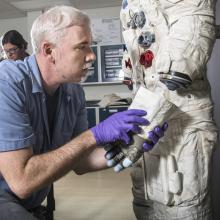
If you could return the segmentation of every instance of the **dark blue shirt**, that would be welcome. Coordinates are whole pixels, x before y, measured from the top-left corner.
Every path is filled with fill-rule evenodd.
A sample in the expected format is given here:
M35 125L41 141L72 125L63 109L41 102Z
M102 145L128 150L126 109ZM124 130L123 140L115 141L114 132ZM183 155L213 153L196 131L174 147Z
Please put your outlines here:
M42 86L41 76L34 54L23 61L15 61L5 60L0 63L0 152L12 151L32 146L34 154L40 154L61 146L66 143L74 137L87 129L88 125L85 104L85 98L83 88L78 84L64 84L60 86L57 105L57 109L55 113L53 127L53 133L51 137L48 121L48 116L46 102L46 95ZM27 199L21 201L22 204L28 209L38 206L45 198L48 193L50 186L49 186L36 192ZM0 188L10 193L12 193L9 187L2 176L0 174Z

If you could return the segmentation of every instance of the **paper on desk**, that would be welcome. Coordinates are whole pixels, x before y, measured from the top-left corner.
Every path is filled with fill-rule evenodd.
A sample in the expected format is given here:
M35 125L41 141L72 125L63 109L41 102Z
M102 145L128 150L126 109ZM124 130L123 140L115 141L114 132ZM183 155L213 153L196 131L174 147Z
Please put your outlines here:
M114 94L109 94L104 96L103 99L97 104L101 107L105 107L113 105L121 105L130 104L131 102L131 98L123 98L113 93Z

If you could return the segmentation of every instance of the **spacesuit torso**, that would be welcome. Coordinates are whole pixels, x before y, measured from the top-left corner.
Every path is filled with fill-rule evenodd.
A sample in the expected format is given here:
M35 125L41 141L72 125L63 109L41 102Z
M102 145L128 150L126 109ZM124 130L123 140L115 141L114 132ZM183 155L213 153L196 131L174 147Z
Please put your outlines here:
M123 35L127 50L125 52L123 59L123 70L125 74L125 78L134 94L141 85L156 93L162 93L166 99L177 106L168 122L169 128L165 136L151 152L145 153L142 159L137 162L132 171L134 201L141 206L148 200L156 204L152 205L156 214L147 214L134 207L138 219L188 219L211 219L210 192L209 186L210 178L210 162L217 136L215 124L212 117L213 106L210 95L210 89L206 74L206 65L210 57L215 40L214 12L215 6L214 0L123 0L120 16L123 28ZM176 207L175 211L169 207Z

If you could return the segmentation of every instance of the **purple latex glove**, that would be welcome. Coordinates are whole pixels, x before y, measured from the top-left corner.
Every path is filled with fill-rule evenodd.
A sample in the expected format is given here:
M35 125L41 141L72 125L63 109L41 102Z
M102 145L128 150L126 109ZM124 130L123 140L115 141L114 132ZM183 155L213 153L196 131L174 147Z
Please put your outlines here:
M131 132L135 133L139 133L141 130L139 126L142 125L146 125L150 123L147 120L143 118L147 113L143 110L134 109L130 109L125 111L116 113L112 115L105 120L101 122L97 125L91 128L91 130L96 140L97 145L101 145L105 144L119 140L126 143L128 145L131 139L128 133Z
M158 142L160 138L164 136L164 132L167 130L168 126L169 125L165 122L162 126L163 127L157 126L155 127L153 131L151 131L148 133L148 137L151 142L147 142L147 140L143 145L143 150L146 152L152 149L157 142Z
M123 152L119 145L115 144L110 145L110 144L105 147L105 148L107 152L105 156L105 157L107 160L107 165L110 167L114 166L114 168L115 172L119 172L124 169L130 166L137 161L131 161L127 154L126 156L126 154L124 150ZM154 146L159 140L161 138L164 136L164 132L167 130L168 126L167 122L166 124L165 122L162 127L158 126L154 128L154 130L148 133L148 137L150 141L148 141L144 142L142 147L138 153L136 160L140 158L140 157L143 153L148 151L152 149ZM129 154L129 149L128 152Z

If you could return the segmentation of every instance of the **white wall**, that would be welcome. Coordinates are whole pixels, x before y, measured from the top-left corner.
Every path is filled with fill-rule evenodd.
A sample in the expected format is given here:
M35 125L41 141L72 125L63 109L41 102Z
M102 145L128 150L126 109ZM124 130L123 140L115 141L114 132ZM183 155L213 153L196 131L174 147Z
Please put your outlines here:
M32 53L32 49L31 42L30 33L32 26L32 25L34 21L42 12L40 11L33 11L31 12L27 12L27 23L26 30L28 34L27 41L28 41L30 46L29 49L30 53Z
M1 19L0 22L0 36L1 36L6 32L11 29L15 29L22 33L24 37L27 37L28 33L27 35L27 18L25 17L21 17L23 18L9 19Z
M20 32L27 41L28 37L27 22L27 18L25 17L21 17L23 18L9 19L1 19L0 22L0 36L1 36L6 32L9 30L14 29Z
M119 17L120 11L120 7L109 7L105 8L91 9L83 10L92 18L104 18Z

